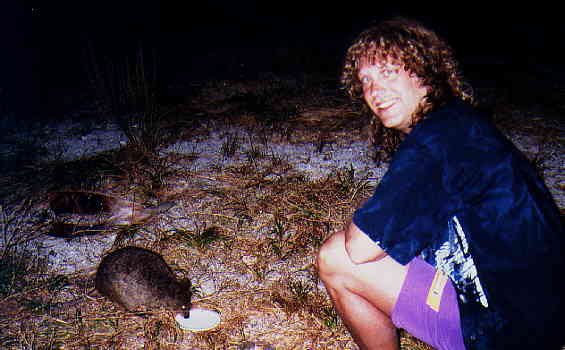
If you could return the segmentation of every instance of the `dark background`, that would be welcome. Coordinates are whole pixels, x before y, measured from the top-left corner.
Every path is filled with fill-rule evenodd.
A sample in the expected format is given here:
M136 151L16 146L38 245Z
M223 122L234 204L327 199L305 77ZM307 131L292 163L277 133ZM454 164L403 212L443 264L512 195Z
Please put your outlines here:
M541 3L497 9L487 4L454 2L448 5L390 6L377 2L370 7L361 2L325 2L215 1L208 2L176 1L76 1L36 1L2 12L2 21L5 51L1 62L2 68L3 108L18 110L36 115L57 109L58 102L86 85L83 54L89 41L98 55L112 59L135 53L141 42L145 51L156 52L159 60L159 79L164 84L174 81L200 81L208 79L245 77L262 72L293 75L321 73L337 79L344 52L354 37L372 21L400 15L418 19L437 31L454 47L458 56L465 64L484 67L486 76L502 70L532 72L542 75L544 79L559 76L563 70L565 30L557 8L547 7Z

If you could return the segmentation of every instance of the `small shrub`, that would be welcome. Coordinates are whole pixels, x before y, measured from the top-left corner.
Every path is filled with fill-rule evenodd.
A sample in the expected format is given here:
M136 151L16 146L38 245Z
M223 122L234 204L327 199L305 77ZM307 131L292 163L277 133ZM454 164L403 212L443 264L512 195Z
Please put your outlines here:
M0 260L0 296L5 297L9 295L20 286L21 282L26 274L27 268L24 261L19 260L14 257L7 256Z
M197 228L196 230L189 230L180 228L173 230L173 239L177 240L182 243L189 247L193 247L199 249L203 249L207 247L216 242L224 241L227 237L221 233L220 229L217 227L211 226L213 227L205 227L201 229Z
M221 153L224 158L225 159L233 157L241 146L239 137L236 132L236 134L228 133L225 140L220 149Z
M320 308L320 312L318 316L326 327L332 331L337 331L341 324L341 320L339 315L333 306L325 306Z
M63 275L55 275L50 277L47 281L47 290L51 292L56 292L62 290L62 289L70 284L70 282L67 276Z

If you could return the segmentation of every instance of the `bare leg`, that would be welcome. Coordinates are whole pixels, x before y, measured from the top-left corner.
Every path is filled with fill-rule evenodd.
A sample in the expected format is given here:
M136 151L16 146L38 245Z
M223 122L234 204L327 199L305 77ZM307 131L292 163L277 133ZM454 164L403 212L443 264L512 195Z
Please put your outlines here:
M324 243L318 256L318 266L320 277L324 283L336 308L344 323L359 346L364 350L381 349L399 349L397 332L390 318L391 313L405 278L407 270L407 266L400 265L388 256L377 261L357 265L351 262L345 248L345 237L343 232L337 232Z
M354 293L348 292L340 294L334 289L328 289L333 302L344 323L350 332L352 336L361 349L397 349L399 348L396 330L389 317L369 303L368 301Z

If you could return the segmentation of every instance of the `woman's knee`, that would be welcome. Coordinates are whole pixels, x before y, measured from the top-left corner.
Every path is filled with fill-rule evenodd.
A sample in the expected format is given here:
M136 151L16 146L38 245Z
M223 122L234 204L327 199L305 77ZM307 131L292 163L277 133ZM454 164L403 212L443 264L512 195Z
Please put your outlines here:
M337 272L339 267L343 265L347 254L345 250L345 239L343 231L339 231L330 236L323 244L318 252L317 259L317 264L319 275L330 274Z

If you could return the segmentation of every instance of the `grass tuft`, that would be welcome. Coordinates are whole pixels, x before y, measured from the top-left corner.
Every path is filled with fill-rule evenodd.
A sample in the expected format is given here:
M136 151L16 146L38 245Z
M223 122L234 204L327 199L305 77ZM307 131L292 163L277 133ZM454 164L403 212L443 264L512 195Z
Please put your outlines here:
M186 247L192 248L196 248L200 250L204 249L217 242L225 241L227 238L218 227L213 226L209 227L197 228L194 230L179 228L172 230L172 235L166 238L168 240L173 240L178 242Z
M224 158L224 159L231 158L234 156L241 146L240 139L237 133L233 134L232 133L228 133L225 140L220 149L221 153Z
M337 331L342 324L341 320L339 315L333 306L325 306L320 309L319 316L323 323L326 328L333 332Z

